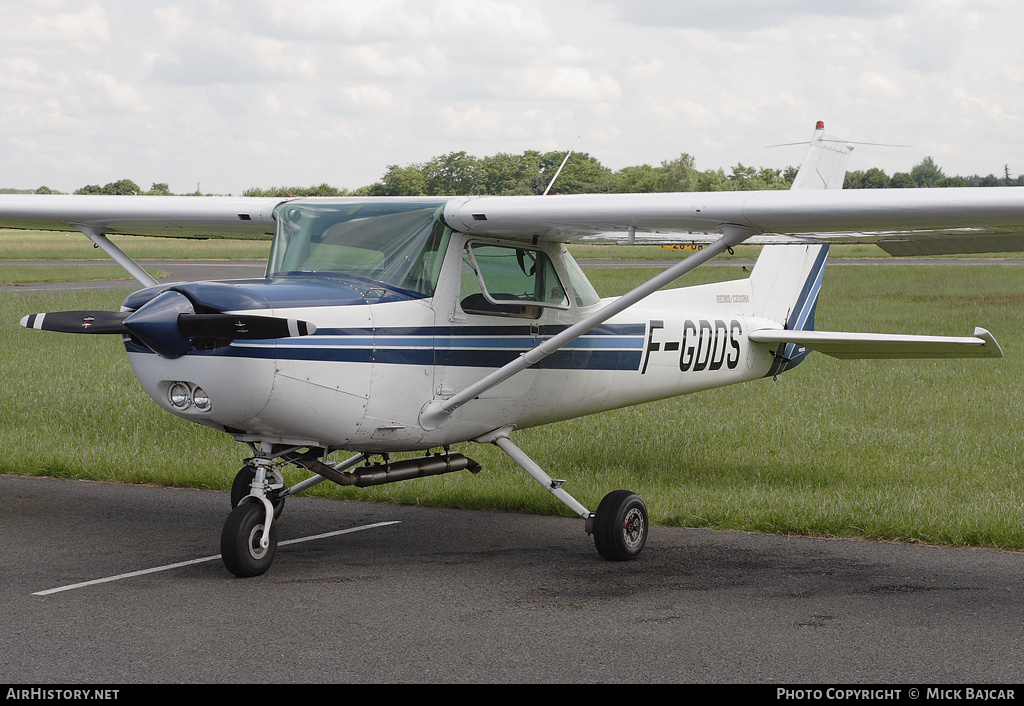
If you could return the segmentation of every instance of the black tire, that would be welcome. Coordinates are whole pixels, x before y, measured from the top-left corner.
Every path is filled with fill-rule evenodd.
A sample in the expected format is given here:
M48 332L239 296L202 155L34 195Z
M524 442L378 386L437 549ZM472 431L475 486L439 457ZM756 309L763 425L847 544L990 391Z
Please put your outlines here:
M250 501L240 505L231 512L222 530L221 545L222 560L229 571L239 577L250 577L263 574L271 565L276 551L277 543L277 527L272 522L269 539L269 546L264 550L260 545L265 519L264 504Z
M594 523L594 540L597 550L602 557L611 561L627 561L637 559L647 540L649 526L647 509L642 499L631 491L619 490L610 493L603 498L595 514Z
M249 466L245 466L238 473L233 482L230 496L232 508L236 508L243 498L250 495L252 482L255 477L255 469ZM279 519L283 511L285 498L279 497L279 491L273 491L267 495L274 508L274 519Z

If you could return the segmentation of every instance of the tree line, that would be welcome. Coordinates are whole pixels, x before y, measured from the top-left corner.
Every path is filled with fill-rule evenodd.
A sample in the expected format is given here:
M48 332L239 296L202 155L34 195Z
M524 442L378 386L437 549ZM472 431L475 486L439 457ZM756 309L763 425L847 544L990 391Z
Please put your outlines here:
M326 184L311 188L296 187L250 188L243 193L248 196L319 195L390 196L491 195L537 195L545 193L557 173L551 192L564 194L786 189L791 185L796 169L779 170L736 165L728 175L722 170L697 170L692 156L685 154L676 159L664 161L657 167L645 164L613 171L588 153L572 153L566 161L566 152L526 151L520 154L501 153L481 158L459 151L407 166L389 165L379 182L353 190L337 189Z
M930 157L926 157L908 172L897 172L890 177L882 170L875 168L864 171L847 171L844 183L844 189L873 188L931 188L954 187L1024 186L1024 175L1020 175L1015 178L1010 177L1008 165L1004 166L1004 177L997 177L993 174L983 177L976 175L967 177L957 176L946 176Z
M143 190L133 181L129 179L122 179L102 186L96 185L88 185L74 191L73 194L99 195L174 195L170 190L168 183L154 183L148 191ZM24 190L4 188L0 190L0 194L59 194L63 193L52 189L45 185L33 190Z
M452 152L421 163L388 166L379 181L351 190L326 184L304 187L290 186L246 189L242 196L438 196L461 195L538 195L545 192L558 174L550 192L566 194L719 191L789 189L798 169L791 166L784 169L760 168L737 164L727 172L722 169L697 170L692 155L684 154L655 166L645 164L612 170L587 153L571 153L566 161L566 152L543 152L529 150L519 154L502 153L479 158L462 151ZM1004 167L1003 176L947 176L931 157L926 157L908 172L898 172L890 176L878 168L847 172L843 188L934 188L964 186L1024 186L1024 174L1011 178L1008 165ZM76 190L74 194L151 195L172 195L168 183L154 183L145 191L130 179L123 179L103 185L88 185ZM58 193L44 186L32 191L0 189L1 193Z
M459 150L422 163L388 166L380 181L351 191L324 184L313 187L250 188L243 193L248 196L423 196L460 195L540 195L558 174L551 191L562 194L669 192L789 189L798 169L792 166L782 169L759 168L738 164L727 173L722 169L697 170L692 155L684 154L655 166L645 164L612 171L588 153L572 153L562 168L566 153L527 151L518 155L505 153L478 158ZM879 168L847 172L844 184L846 189L1024 185L1024 175L1011 179L1007 165L1002 178L993 176L947 177L929 156L908 171L889 175Z

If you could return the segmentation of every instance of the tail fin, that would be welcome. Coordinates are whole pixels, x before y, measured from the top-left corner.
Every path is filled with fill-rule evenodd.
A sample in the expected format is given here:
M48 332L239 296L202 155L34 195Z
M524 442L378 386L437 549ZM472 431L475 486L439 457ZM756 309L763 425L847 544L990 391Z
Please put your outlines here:
M828 252L828 245L782 245L764 245L750 277L755 314L782 323L787 330L813 330L815 310ZM823 123L819 121L810 141L810 146L791 187L792 190L841 189L845 178L846 165L853 147L834 135L825 132ZM775 375L797 365L810 351L806 348L790 343L777 350L775 365L768 375Z
M813 190L842 189L845 178L847 162L853 147L835 135L825 132L824 123L819 121L810 142L810 146L791 187L792 190Z

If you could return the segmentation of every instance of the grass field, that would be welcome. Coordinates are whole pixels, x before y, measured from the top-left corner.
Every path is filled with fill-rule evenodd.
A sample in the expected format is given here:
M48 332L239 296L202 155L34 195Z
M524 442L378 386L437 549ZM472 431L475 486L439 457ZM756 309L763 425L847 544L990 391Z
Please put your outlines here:
M517 443L590 508L612 488L630 488L646 498L654 522L664 524L1024 549L1024 480L1019 464L1024 452L1024 403L1021 398L1024 292L1017 267L864 267L828 269L818 309L818 328L965 335L981 324L994 332L1007 357L998 361L839 361L817 354L783 376L612 412L516 433ZM66 295L3 294L0 298L0 342L6 390L0 412L0 472L227 489L248 450L223 434L182 421L157 409L134 380L117 336L62 336L24 330L16 323L26 312L88 308L116 309L125 292ZM458 449L484 463L484 473L451 475L361 490L321 484L315 494L401 503L570 514L495 448L469 444ZM649 270L594 270L590 275L602 295L618 294L649 275ZM712 268L694 273L687 282L743 274L739 269Z
M134 259L265 259L269 256L270 240L208 240L123 236L111 235L108 239ZM109 262L109 257L79 232L67 233L60 232L4 230L0 229L0 260L69 260L94 259Z
M266 259L270 249L270 240L235 240L219 239L201 240L110 235L110 240L134 259ZM0 228L0 260L71 260L86 259L109 260L108 256L80 233L5 230ZM571 244L569 249L577 259L596 258L650 260L669 260L684 257L691 251L651 246L632 246ZM843 245L831 247L830 258L889 258L886 253L874 245ZM742 245L736 247L732 253L721 255L720 259L756 257L760 250L760 246ZM1021 257L1020 253L959 256L960 257Z
M0 263L0 284L17 284L43 282L87 281L92 280L126 280L126 286L133 280L120 266L76 265L56 262L52 265L27 265ZM159 277L165 274L160 270L145 268L151 276Z

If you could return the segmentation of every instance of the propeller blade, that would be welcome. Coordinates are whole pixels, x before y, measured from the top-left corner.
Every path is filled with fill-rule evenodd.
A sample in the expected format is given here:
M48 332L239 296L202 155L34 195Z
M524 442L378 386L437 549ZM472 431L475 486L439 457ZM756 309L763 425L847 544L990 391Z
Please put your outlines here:
M107 334L126 334L129 330L122 324L128 313L105 311L67 311L28 315L22 318L20 323L23 327L41 330L70 333Z
M317 329L312 323L299 320L251 315L218 314L193 314L183 313L178 315L178 327L183 335L189 337L234 340L256 340L282 338L310 335Z
M192 302L180 292L169 290L158 295L134 312L88 311L72 311L27 315L19 322L26 328L69 333L128 334L160 355L169 358L184 356L192 347L195 339L234 340L263 340L311 335L316 331L315 325L306 321L275 317L221 313L194 314Z

